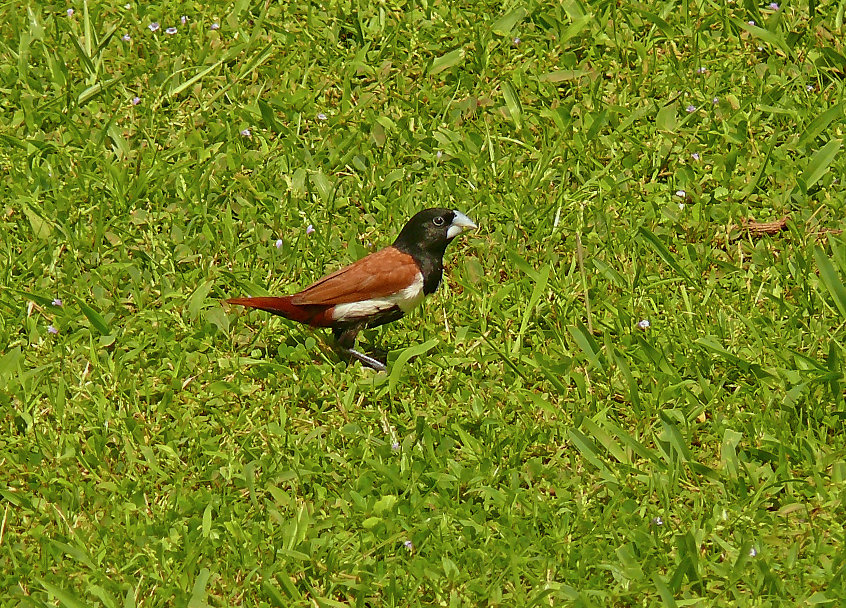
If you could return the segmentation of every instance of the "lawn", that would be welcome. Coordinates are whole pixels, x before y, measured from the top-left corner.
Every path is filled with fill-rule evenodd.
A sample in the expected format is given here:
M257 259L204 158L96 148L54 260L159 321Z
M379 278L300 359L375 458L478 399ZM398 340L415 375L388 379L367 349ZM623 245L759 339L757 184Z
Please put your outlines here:
M295 606L842 606L846 600L846 190L844 1L759 4L741 1L385 2L99 2L0 4L0 604L22 606ZM227 297L293 293L324 274L390 243L413 212L435 206L459 209L480 225L450 245L441 289L405 320L361 334L361 348L389 350L387 374L342 362L324 332L221 303Z

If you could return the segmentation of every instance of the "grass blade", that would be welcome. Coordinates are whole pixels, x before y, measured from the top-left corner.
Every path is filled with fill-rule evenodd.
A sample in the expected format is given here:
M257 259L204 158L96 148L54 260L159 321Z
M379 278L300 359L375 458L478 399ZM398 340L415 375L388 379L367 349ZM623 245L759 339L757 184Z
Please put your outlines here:
M51 594L58 600L60 605L66 608L87 608L89 605L72 593L58 586L43 580L39 580L39 582L45 590Z
M220 66L230 60L242 51L242 46L231 49L223 58L203 69L195 75L179 85L173 87L168 91L168 95L172 97L177 96L187 89L191 87Z
M109 335L111 332L109 325L102 316L102 315L80 298L74 297L84 315L98 332L103 335Z
M501 36L510 36L515 27L524 20L528 13L526 9L522 7L518 7L494 21L491 27L491 31Z
M812 156L799 180L804 186L806 192L819 181L826 172L840 150L841 144L841 140L832 139Z
M579 347L585 354L593 367L598 370L604 372L605 367L597 344L585 327L581 326L572 326L568 327L568 331L573 339Z
M207 605L205 600L207 595L206 587L210 576L210 570L207 568L201 568L196 578L192 589L191 596L187 604L188 608L201 608Z
M522 130L522 106L517 92L514 86L508 81L502 81L501 86L507 109L517 131Z
M569 430L568 434L570 439L585 459L596 468L602 472L603 476L610 480L614 480L615 476L611 472L603 461L597 449L590 439L579 430L574 428Z
M815 262L819 271L821 280L831 295L837 308L846 319L846 289L837 272L833 263L820 246L815 246L814 253Z
M440 342L435 338L426 342L414 345L401 351L398 357L391 365L391 369L389 379L389 391L393 392L398 383L403 370L407 363L412 357L419 356L424 354L433 348Z
M521 348L523 338L526 332L531 317L540 299L546 291L549 275L551 267L546 264L540 272L531 295L528 303L524 311L520 329L512 347L512 354L516 354Z
M810 144L822 133L828 128L830 124L836 120L842 120L844 113L844 104L836 104L812 120L803 132L797 143L797 148L803 149Z
M793 57L794 54L782 36L771 31L743 21L734 17L732 20L735 25L768 44L780 50L788 57Z
M657 253L661 259L687 281L692 282L691 278L685 270L680 266L675 257L661 240L649 230L642 226L638 227L638 235L642 237L652 248Z
M665 20L654 13L635 7L633 7L643 18L652 24L662 32L667 38L672 39L677 35L676 29Z
M465 55L465 51L463 47L462 47L446 53L434 59L429 70L429 75L434 75L459 65L463 60Z
M211 289L214 284L214 280L207 280L200 285L192 294L188 299L186 303L186 307L191 321L196 320L204 304Z

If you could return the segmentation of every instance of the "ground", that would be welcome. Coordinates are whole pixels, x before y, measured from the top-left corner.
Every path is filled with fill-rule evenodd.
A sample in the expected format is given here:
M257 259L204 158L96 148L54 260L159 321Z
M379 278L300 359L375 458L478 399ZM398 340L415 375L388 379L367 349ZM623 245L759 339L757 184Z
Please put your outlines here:
M27 606L712 606L840 605L844 602L846 257L843 3L660 2L457 3L423 2L323 3L87 2L0 6L0 456L0 604ZM327 346L325 333L221 304L226 297L289 293L391 241L409 216L426 206L448 206L468 214L481 228L456 240L447 253L444 285L420 309L400 322L362 334L362 348L388 350L388 374L346 364Z

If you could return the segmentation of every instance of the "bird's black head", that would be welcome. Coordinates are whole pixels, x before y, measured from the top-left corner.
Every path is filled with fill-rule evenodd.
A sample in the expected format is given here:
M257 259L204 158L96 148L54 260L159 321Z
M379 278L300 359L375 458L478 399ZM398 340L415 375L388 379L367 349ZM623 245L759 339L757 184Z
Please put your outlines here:
M394 243L394 247L413 255L423 253L441 258L449 242L466 229L478 228L468 217L459 211L442 208L433 208L420 211L410 219L402 230Z
M393 244L395 248L412 256L420 269L424 280L423 290L425 294L431 294L436 290L441 280L443 267L443 256L448 243L464 230L478 227L466 216L458 211L443 208L421 210L409 220Z

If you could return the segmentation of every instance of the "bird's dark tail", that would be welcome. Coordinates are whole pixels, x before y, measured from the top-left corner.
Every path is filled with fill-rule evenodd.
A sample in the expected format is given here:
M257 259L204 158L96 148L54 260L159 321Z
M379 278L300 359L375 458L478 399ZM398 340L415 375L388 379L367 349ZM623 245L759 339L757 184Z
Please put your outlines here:
M318 327L329 326L333 321L328 314L330 307L322 305L297 305L292 303L292 296L285 296L281 297L251 297L226 299L227 303L261 310L284 317L291 320Z

